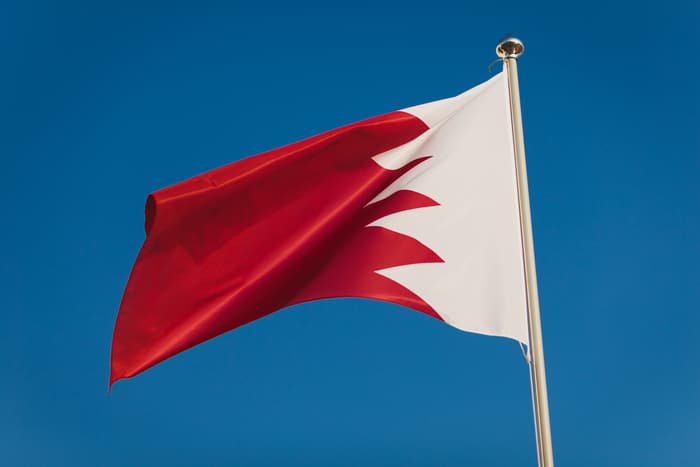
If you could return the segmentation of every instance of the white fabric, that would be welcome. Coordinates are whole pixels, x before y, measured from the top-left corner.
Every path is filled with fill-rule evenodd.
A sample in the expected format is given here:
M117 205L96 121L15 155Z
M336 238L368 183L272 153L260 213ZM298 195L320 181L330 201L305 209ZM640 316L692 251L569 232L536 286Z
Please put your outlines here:
M419 157L432 157L404 175L371 202L377 201L401 189L419 192L433 199L441 205L400 212L371 223L415 238L436 252L445 262L407 265L382 270L377 272L405 286L426 301L449 324L462 330L507 337L528 344L525 286L513 146L506 75L500 72L488 81L456 97L405 109L425 122L431 129L411 142L375 157L375 161L386 168L396 169Z

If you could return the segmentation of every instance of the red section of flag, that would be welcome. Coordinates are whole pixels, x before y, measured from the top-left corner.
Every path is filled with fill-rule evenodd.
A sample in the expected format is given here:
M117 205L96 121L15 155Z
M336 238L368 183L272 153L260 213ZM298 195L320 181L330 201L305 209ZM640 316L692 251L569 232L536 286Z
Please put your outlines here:
M369 223L388 214L437 204L428 197L411 191L400 191L370 206L366 205L401 175L428 158L418 159L397 170L387 170L372 160L373 156L408 142L427 130L425 123L408 113L396 112L353 124L213 170L150 195L146 207L146 239L136 260L121 303L113 335L110 383L132 376L181 351L289 305L322 298L341 297L362 297L394 302L440 318L430 306L406 288L374 271L399 265L442 261L435 253L415 239L380 227L366 227Z

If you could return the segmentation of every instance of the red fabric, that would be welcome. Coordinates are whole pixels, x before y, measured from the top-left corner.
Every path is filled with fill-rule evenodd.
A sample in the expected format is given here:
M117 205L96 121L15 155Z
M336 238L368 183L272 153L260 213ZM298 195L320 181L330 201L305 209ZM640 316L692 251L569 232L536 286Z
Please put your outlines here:
M428 197L411 191L400 191L377 203L365 205L401 175L428 158L419 159L398 170L386 170L373 161L371 157L414 139L428 128L422 121L407 113L396 112L336 129L214 170L156 192L147 198L145 222L147 237L133 267L117 317L112 345L110 383L136 374L181 351L289 305L317 299L335 297L365 297L401 304L440 319L433 309L411 291L373 271L405 264L442 261L434 252L411 237L366 224L391 213L437 204Z

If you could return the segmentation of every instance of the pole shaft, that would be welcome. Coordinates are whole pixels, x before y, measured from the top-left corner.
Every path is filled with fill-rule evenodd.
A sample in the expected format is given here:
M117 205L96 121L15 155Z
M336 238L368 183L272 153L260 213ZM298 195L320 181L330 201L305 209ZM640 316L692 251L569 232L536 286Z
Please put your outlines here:
M553 467L553 456L544 357L540 313L536 273L532 227L525 155L517 69L517 57L505 57L503 61L507 73L515 157L516 173L517 177L525 277L530 339L529 349L531 358L530 367L532 374L535 405L535 419L539 457L542 467Z

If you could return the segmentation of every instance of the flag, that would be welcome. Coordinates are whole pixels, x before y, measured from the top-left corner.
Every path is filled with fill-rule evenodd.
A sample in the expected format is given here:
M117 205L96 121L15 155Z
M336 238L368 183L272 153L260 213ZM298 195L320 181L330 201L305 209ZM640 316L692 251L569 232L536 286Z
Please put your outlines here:
M467 331L512 338L527 345L528 335L522 246L507 77L501 72L489 80L457 96L364 120L212 170L148 195L145 211L146 238L135 262L122 299L113 334L110 383L137 374L179 352L283 308L308 301L338 297L362 297L400 304Z

